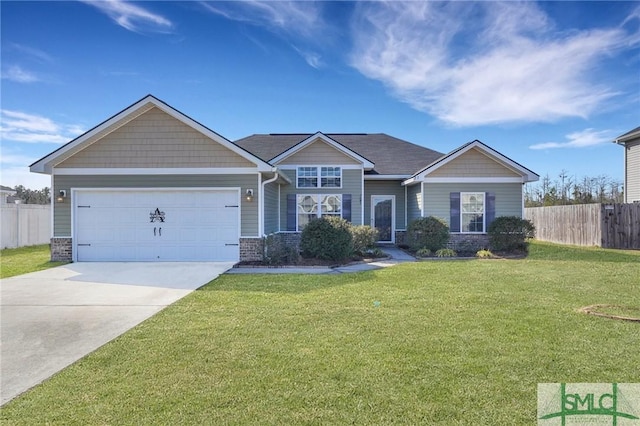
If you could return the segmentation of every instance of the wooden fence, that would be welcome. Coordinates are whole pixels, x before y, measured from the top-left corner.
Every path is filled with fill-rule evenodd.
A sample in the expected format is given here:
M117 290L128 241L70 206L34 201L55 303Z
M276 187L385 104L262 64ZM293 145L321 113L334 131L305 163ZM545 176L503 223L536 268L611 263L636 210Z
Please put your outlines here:
M605 248L630 249L640 249L640 203L632 204L589 204L525 208L525 218L533 222L536 228L536 239L558 243L586 246L599 246Z

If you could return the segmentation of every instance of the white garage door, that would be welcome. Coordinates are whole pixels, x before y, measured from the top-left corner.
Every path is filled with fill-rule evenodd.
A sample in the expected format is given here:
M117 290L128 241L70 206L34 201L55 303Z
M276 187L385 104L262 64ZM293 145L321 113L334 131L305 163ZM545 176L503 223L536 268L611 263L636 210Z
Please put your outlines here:
M239 257L239 192L235 190L131 190L98 191L78 190L74 196L74 248L77 261L237 261Z

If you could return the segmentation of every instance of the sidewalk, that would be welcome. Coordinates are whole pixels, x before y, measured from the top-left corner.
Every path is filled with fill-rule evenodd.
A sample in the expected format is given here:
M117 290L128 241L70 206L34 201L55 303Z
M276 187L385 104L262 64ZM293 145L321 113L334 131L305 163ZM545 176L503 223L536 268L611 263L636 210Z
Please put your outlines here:
M359 272L379 269L396 265L396 264L415 261L415 258L395 247L381 247L380 249L390 257L381 260L367 263L357 263L333 268L325 267L244 267L232 268L225 273L229 274L324 274L333 274Z

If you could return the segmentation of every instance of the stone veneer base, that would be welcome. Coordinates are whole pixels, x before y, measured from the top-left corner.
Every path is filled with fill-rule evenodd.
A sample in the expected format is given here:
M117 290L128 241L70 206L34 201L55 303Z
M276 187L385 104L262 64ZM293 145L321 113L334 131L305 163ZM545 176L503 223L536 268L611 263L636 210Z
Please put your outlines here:
M72 239L68 237L55 237L50 239L51 257L51 261L72 261Z

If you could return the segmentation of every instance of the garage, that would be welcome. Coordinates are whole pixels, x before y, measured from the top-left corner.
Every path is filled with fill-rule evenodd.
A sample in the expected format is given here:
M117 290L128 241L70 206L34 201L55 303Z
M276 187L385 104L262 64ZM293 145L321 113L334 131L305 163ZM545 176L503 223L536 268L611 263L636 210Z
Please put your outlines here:
M239 261L240 211L240 189L195 189L187 188L165 189L124 189L72 189L73 252L75 261Z

